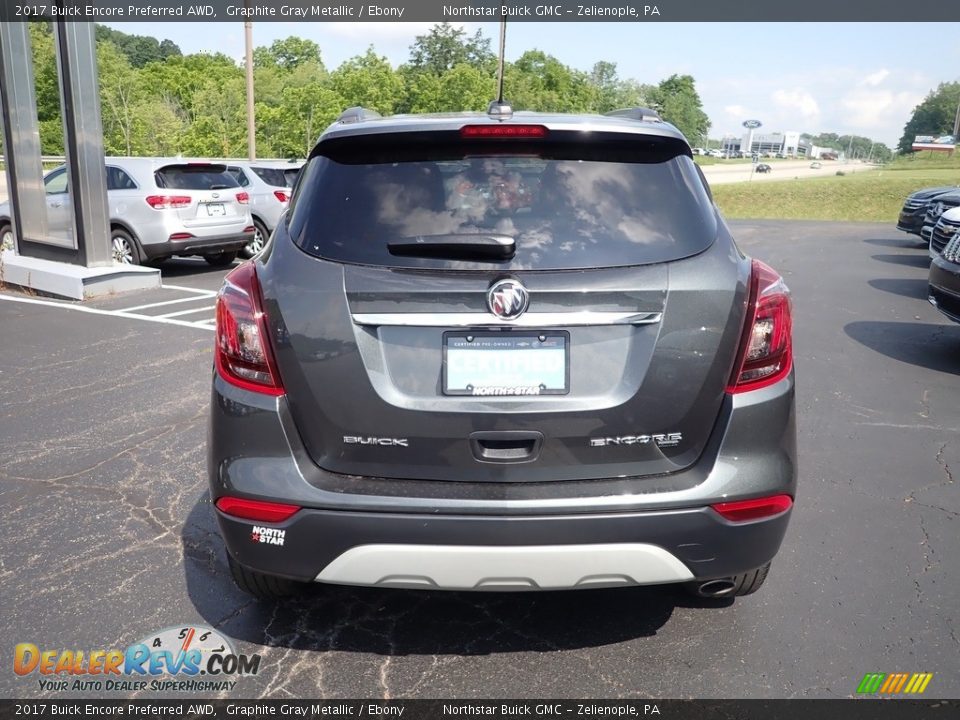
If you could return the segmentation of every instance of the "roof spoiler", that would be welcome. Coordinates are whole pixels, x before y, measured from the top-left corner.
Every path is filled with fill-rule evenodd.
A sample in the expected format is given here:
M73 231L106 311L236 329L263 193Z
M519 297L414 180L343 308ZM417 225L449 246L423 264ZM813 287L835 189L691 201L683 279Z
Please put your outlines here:
M347 109L341 113L337 120L338 123L349 124L361 122L368 120L378 119L382 117L378 112L360 106L356 106Z
M618 109L603 114L606 116L621 117L643 122L663 122L659 114L654 110L644 107Z

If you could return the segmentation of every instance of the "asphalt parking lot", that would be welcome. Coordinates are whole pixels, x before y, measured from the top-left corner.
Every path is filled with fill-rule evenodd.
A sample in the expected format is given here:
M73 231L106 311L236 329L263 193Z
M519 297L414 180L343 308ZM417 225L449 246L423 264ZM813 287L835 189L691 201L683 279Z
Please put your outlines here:
M0 585L3 594L0 692L5 697L44 696L35 675L22 678L10 672L13 643L86 650L122 648L158 629L190 623L210 624L233 638L241 651L263 655L259 675L242 679L228 697L570 697L848 697L866 672L933 672L926 697L960 696L960 573L956 573L960 546L960 325L951 324L926 303L927 251L887 225L758 221L731 223L742 249L781 270L794 293L798 386L800 491L790 530L767 583L758 594L729 603L698 602L669 587L535 594L475 594L323 588L283 603L257 603L233 588L206 493L205 431L211 359L212 296L224 272L187 259L165 267L165 290L87 304L106 313L86 313L46 304L0 301L0 491L3 501ZM143 315L182 321L160 323Z

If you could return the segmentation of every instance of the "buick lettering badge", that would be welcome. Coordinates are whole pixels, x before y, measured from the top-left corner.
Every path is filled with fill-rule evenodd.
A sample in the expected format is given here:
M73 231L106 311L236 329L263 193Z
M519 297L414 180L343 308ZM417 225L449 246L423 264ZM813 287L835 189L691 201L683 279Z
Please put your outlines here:
M529 305L529 291L518 281L510 279L504 279L498 281L491 286L487 293L487 302L491 313L501 319L508 320L516 319L526 311Z

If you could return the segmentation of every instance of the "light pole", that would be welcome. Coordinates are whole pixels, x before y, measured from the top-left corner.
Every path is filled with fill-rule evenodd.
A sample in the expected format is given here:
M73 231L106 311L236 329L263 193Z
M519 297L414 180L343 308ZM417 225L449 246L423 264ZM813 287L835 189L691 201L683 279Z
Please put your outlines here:
M255 123L254 108L254 87L253 64L253 45L252 22L247 19L244 23L245 45L246 85L247 131L248 157L250 161L256 160ZM249 0L245 0L245 5L249 9L250 4Z
M958 139L958 135L960 135L960 99L958 99L958 103L954 126L953 133L955 145L960 144L960 139Z

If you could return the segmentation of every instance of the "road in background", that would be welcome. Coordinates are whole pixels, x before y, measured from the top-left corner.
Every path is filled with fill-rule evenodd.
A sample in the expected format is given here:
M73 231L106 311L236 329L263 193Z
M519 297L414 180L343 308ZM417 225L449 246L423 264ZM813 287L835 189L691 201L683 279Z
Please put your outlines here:
M239 651L263 655L258 676L242 678L228 697L426 697L439 698L544 697L851 697L866 672L933 672L925 697L959 697L960 595L957 471L960 466L960 326L950 323L926 303L927 249L888 225L768 221L730 222L741 248L781 271L794 294L800 479L793 521L767 583L757 594L731 602L697 601L670 587L544 593L480 594L313 587L304 596L279 603L258 603L233 588L206 489L206 427L213 337L210 329L0 300L0 438L0 484L5 510L0 521L0 581L3 598L0 697L58 697L39 688L37 674L21 678L10 671L14 643L31 642L43 649L121 649L161 628L191 623L211 624L236 640ZM214 290L223 274L197 261L165 265L165 282L202 294ZM151 294L117 296L97 307L130 307L164 301ZM143 313L173 313L176 303L143 309ZM188 290L171 291L170 300L191 295ZM61 697L99 695L72 690Z
M810 168L812 160L760 160L772 167L769 173L758 173L754 171L752 163L734 162L702 166L704 174L711 185L728 184L742 182L764 182L780 180L803 179L834 175L838 172L850 174L877 169L879 166L862 162L821 161L821 168Z

